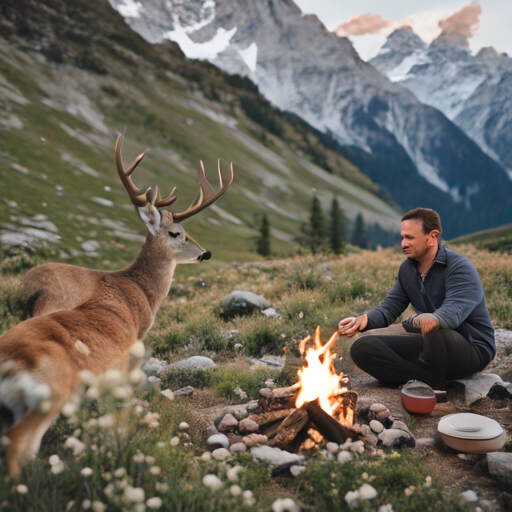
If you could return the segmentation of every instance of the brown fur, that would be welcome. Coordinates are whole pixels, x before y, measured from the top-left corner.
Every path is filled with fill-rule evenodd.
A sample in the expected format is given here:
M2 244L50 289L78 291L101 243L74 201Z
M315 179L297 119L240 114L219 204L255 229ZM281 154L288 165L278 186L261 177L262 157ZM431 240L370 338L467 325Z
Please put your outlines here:
M111 368L127 369L130 347L138 340L143 338L153 322L159 306L169 291L176 264L180 261L191 261L206 251L187 239L182 226L174 223L170 212L163 211L162 216L162 229L158 235L148 234L144 245L133 263L125 269L112 272L95 271L62 264L44 264L30 271L23 282L23 295L27 301L35 295L33 318L21 323L0 337L0 366L4 363L14 363L17 371L26 373L38 384L47 384L51 390L51 409L45 415L32 408L5 433L10 442L6 450L10 476L19 477L23 461L37 454L42 436L80 383L79 373L84 370L100 374ZM181 234L177 237L169 237L169 229Z

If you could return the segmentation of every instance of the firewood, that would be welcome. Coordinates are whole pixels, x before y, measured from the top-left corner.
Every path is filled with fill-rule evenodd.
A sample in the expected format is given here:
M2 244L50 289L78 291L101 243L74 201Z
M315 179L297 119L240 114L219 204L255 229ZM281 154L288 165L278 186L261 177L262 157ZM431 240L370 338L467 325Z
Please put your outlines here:
M309 428L307 432L311 439L313 439L315 443L319 444L323 442L324 440L324 436L317 430L313 428Z
M270 411L263 414L257 415L251 415L247 418L254 421L260 425L260 427L283 419L287 417L294 412L292 409L284 409L282 410Z
M305 403L301 408L307 412L311 420L315 425L318 431L328 440L339 444L343 444L347 438L355 439L359 437L357 433L340 423L321 408L317 401Z
M273 397L278 398L283 398L297 395L300 389L301 385L298 381L297 383L291 386L282 388L277 388L273 390Z
M308 412L302 408L296 410L285 419L278 428L274 437L275 443L277 447L282 448L290 444L293 440L305 426L309 420Z

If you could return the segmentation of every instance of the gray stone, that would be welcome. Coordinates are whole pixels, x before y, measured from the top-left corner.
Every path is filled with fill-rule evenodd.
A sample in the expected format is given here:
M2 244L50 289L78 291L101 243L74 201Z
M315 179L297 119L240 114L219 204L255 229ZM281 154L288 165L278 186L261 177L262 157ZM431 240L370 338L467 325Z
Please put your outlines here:
M292 463L298 465L302 465L305 461L305 457L300 455L290 453L275 447L263 446L259 446L251 449L251 454L258 459L262 460L272 465L279 466Z
M236 443L231 445L229 449L232 454L237 453L241 453L247 451L247 446L242 442L238 443Z
M359 452L362 447L364 452L364 442L361 440L357 440L359 441L355 441L350 444L349 449L352 453L359 453Z
M394 447L399 448L404 446L414 448L415 446L415 440L413 435L405 431L400 429L389 429L383 431L378 437L384 446L389 447Z
M222 311L230 315L241 314L249 314L256 310L264 310L270 308L270 303L263 297L250 292L237 290L222 298L220 304Z
M268 388L261 388L259 394L260 392L260 396L268 400L272 398L273 394L272 390Z
M208 426L205 430L206 430L206 434L210 437L214 435L220 434L219 433L217 429L214 425L210 425L212 426Z
M290 472L294 477L298 477L301 474L306 470L306 467L301 465L292 465L290 468Z
M487 453L487 460L489 471L491 475L496 476L505 480L512 483L512 453L500 452Z
M416 440L416 448L434 448L435 446L435 439L433 438L421 438Z
M384 427L380 421L376 420L371 420L370 423L370 427L373 431L374 432L378 434L382 432L384 429Z
M246 411L251 414L256 413L256 414L261 412L261 409L257 400L252 400L246 404Z
M376 446L378 442L378 435L372 432L363 435L362 439L364 443L373 447L377 447Z
M260 311L267 317L272 317L276 316L279 318L281 315L278 313L277 313L276 309L272 308L270 308Z
M225 448L228 449L230 445L229 440L226 435L222 434L216 434L211 436L210 436L207 441L207 446L211 449L215 449L219 447Z
M402 430L412 435L407 425L402 421L398 420L394 420L391 426L391 429L397 429Z
M389 410L384 404L375 403L370 406L368 413L368 421L375 420L384 423L391 414Z
M241 420L238 426L238 429L241 434L247 434L257 432L259 429L259 424L254 421L250 419L246 418L242 420Z
M460 407L468 407L486 396L492 386L498 382L503 382L500 376L494 374L478 373L469 377L448 382L447 385L447 390L450 401L453 404Z
M215 362L211 359L207 357L201 356L192 356L192 357L167 365L166 371L178 370L193 371L201 370L205 370L216 367Z
M195 389L191 386L186 386L188 387L182 388L174 392L174 397L176 398L190 396L194 393Z
M229 413L225 414L220 423L217 429L221 432L229 432L234 431L236 427L237 427L239 422L238 421L232 414Z
M231 445L243 442L243 437L239 435L233 433L229 433L227 434L226 434L229 440L230 445Z
M212 453L212 457L217 460L224 460L230 457L231 455L230 451L229 451L225 448L216 448Z
M261 444L266 442L268 440L267 436L253 433L243 438L243 442L249 447L251 447L257 444Z
M148 361L141 366L141 369L147 374L151 373L155 373L162 372L168 369L169 365L164 361L151 357Z
M501 399L512 399L512 383L504 383L496 382L491 388L487 394L489 398L498 400Z
M495 332L496 356L495 357L486 368L487 372L499 375L504 381L512 381L512 331L501 329L496 329Z
M326 444L326 448L329 453L336 453L338 452L340 448L339 444L333 442L329 442Z

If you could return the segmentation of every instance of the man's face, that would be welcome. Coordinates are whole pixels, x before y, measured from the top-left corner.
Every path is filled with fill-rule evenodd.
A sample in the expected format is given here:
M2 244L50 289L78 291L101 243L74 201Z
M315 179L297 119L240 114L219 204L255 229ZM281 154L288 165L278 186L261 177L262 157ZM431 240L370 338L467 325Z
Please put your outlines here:
M432 234L424 234L421 221L414 219L406 220L401 223L402 249L407 258L412 259L419 259L427 253L432 244Z

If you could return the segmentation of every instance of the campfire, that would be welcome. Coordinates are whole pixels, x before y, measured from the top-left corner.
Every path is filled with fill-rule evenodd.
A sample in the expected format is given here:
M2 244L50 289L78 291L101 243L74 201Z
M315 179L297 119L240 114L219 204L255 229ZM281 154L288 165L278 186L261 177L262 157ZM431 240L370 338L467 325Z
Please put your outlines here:
M348 440L361 437L362 432L353 426L357 394L346 387L349 379L342 373L337 375L333 363L337 356L331 352L337 338L336 332L324 346L321 341L319 326L313 338L309 336L300 342L299 349L305 363L298 372L299 382L288 388L267 389L261 390L262 398L257 402L261 413L249 415L248 421L258 424L258 433L266 437L266 444L290 451L302 453L322 448L329 441L342 444Z

